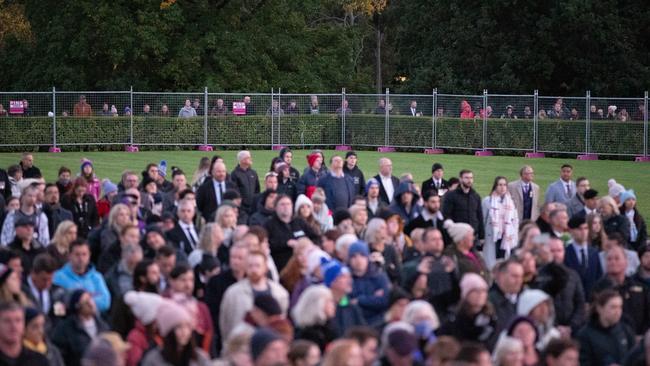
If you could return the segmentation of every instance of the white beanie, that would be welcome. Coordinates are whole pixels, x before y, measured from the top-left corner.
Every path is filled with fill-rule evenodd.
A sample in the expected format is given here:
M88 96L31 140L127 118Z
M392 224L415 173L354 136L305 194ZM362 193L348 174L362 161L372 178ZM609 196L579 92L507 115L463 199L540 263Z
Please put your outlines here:
M608 188L609 188L608 192L609 196L613 198L617 198L620 194L624 192L625 190L624 186L618 183L614 179L610 179L609 181L608 179Z
M312 250L307 254L307 274L312 275L316 268L320 268L322 258L329 260L331 259L330 255L321 249L320 248L316 248Z
M466 223L455 223L451 220L446 220L444 223L444 227L454 242L455 243L462 241L469 232L473 231L473 227Z
M488 285L483 277L475 273L469 272L464 274L460 282L459 286L461 290L461 299L465 299L470 292L474 290L485 289L483 290L488 290Z
M522 316L529 316L530 312L537 306L545 301L550 300L550 296L545 292L541 290L537 289L527 289L522 292L519 297L517 305L517 315Z
M144 292L128 291L124 296L124 300L127 305L129 305L135 317L145 325L149 325L156 319L156 315L159 307L162 303L163 299L159 294Z
M297 197L294 207L294 213L298 215L299 210L303 205L307 205L311 207L311 208L313 212L313 204L310 198L303 194L302 194Z

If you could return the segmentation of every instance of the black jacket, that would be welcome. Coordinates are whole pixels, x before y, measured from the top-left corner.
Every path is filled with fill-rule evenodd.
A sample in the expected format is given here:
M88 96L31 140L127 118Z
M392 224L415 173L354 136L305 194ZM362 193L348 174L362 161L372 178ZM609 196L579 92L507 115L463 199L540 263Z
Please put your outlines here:
M363 172L361 171L359 167L355 165L355 166L352 170L348 169L347 164L344 164L343 170L345 175L349 176L352 180L355 190L355 194L360 195L365 195L365 180Z
M625 216L621 215L614 215L603 221L603 227L605 231L608 235L614 233L620 233L624 239L625 243L629 243L630 235L630 231L629 220Z
M67 220L74 221L72 212L58 205L54 206L44 203L43 206L43 211L48 219L48 225L50 236L53 239L56 229L61 222Z
M381 177L379 174L374 177L379 183L380 190L379 199L387 205L391 204L392 196L390 200L386 192L381 179ZM391 179L394 188L394 192L396 192L399 186L399 180L397 177L393 176L392 175Z
M437 194L438 193L438 189L435 185L434 182L433 178L424 181L421 186L421 192L423 195L426 191L430 190L434 190ZM448 190L449 188L449 184L447 180L441 179L441 186L438 188L440 189Z
M274 213L265 226L266 229L269 234L269 242L271 255L277 267L278 271L282 271L285 266L293 254L293 249L287 245L287 241L291 239L297 239L306 236L315 243L320 243L319 235L313 230L311 226L301 219L294 219L287 224L279 219L279 217Z
M412 231L417 228L421 228L425 229L434 226L434 220L425 220L421 212L420 215L411 221L406 225L404 229L404 233L410 236ZM445 219L443 215L443 219L435 219L435 227L442 233L445 246L446 247L453 243L447 232L444 228L444 221ZM426 211L426 208L423 208L422 211Z
M66 290L59 286L54 284L53 283L47 291L49 293L50 301L50 308L46 316L46 332L49 332L59 322L63 320L62 315L55 314L55 304L58 303L65 304L66 298ZM30 287L27 279L21 282L21 290L38 310L42 312L42 305L39 298L35 296Z
M61 203L61 206L72 213L74 221L78 228L78 236L81 238L87 238L91 230L99 225L99 218L94 197L89 194L85 194L82 199L82 203L80 205L76 200L75 201L69 193L63 196Z
M510 324L511 320L517 316L517 303L513 303L505 297L505 295L496 283L494 283L488 293L488 299L495 309L497 322L496 323L496 327L498 332L502 331Z
M210 310L211 317L213 324L213 328L217 337L220 337L219 316L221 302L226 291L229 287L237 282L237 280L233 275L231 270L227 269L219 274L210 278L205 287L204 301ZM216 339L216 344L220 346L221 345L220 338Z
M191 244L190 240L187 233L181 228L179 224L176 224L173 228L165 233L168 240L170 242L174 245L176 249L183 251L188 256L194 249ZM196 234L200 236L200 230L195 227ZM195 244L198 248L200 238L198 238Z
M484 224L481 199L479 195L473 188L467 193L464 192L460 185L456 190L445 193L442 208L443 216L456 222L461 222L466 223L473 227L477 239L484 239Z
M241 209L250 214L255 209L254 202L255 195L260 192L260 187L258 175L254 169L243 170L238 164L231 174L231 180L237 187L242 198Z
M214 215L218 208L217 200L213 182L213 179L207 177L202 185L197 189L196 196L197 207L204 219L208 222L213 221ZM225 188L224 192L229 189L238 190L237 186L230 181L226 180L225 183Z
M92 341L90 337L84 329L78 317L70 314L66 319L58 324L54 330L51 339L54 344L58 347L67 366L79 366L82 357ZM94 317L97 327L97 334L110 330L107 324L98 317Z
M489 349L492 349L496 341L498 333L496 327L497 322L496 318L487 305L479 314L470 315L458 310L451 314L447 319L443 320L440 328L436 332L437 336L448 335L453 337L462 342L466 341L482 343Z
M540 268L532 286L544 291L554 299L555 318L557 325L570 326L574 334L584 325L586 320L585 307L585 296L581 278L576 271L562 264L550 263Z
M12 195L11 188L11 186L7 172L3 169L0 168L0 194L5 200L9 199Z
M580 366L591 366L600 365L604 366L612 364L621 364L623 359L627 352L633 348L635 344L634 333L625 323L620 322L613 326L608 328L602 327L596 319L592 319L577 333L577 338L580 344Z
M25 169L23 166L21 161L19 164L20 165L22 170L23 170L23 178L41 178L42 176L40 169L35 166Z
M333 326L334 332L337 338L342 337L347 329L354 326L363 326L367 325L364 319L363 314L359 306L354 304L349 303L345 305L341 305L339 302L336 309L336 314L333 320Z
M593 290L596 293L605 289L613 289L619 292L623 299L623 313L621 321L625 323L635 331L637 335L643 335L650 327L650 289L643 284L632 277L626 277L623 283L619 285L615 284L608 276L604 276L601 280L596 283Z
M322 352L324 352L327 345L336 339L336 335L332 321L330 321L325 324L321 325L314 325L295 329L295 339L302 339L311 341L317 344Z
M33 261L37 255L45 252L43 245L36 240L32 238L31 244L29 250L27 250L22 246L22 242L16 237L13 242L12 242L6 247L19 255L21 259L22 267L25 273L30 273Z

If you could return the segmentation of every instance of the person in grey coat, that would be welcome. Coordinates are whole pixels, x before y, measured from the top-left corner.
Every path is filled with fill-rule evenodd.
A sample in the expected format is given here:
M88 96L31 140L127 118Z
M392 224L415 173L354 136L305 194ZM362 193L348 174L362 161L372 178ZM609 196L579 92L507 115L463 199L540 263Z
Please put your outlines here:
M567 207L567 211L570 217L572 217L583 210L585 206L584 197L585 192L591 188L590 183L588 179L584 177L579 177L576 181L576 193L570 200L566 202Z
M573 167L567 163L561 166L561 175L559 179L551 184L546 191L545 196L545 203L554 202L565 203L565 204L573 198L576 192L576 183L571 179L573 171Z

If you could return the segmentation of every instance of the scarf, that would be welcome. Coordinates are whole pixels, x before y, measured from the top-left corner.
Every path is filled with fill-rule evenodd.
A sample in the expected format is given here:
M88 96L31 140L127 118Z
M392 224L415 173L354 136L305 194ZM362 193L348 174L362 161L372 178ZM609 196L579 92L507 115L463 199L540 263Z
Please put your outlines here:
M43 341L42 341L37 344L35 344L30 341L26 339L23 340L23 345L28 349L35 352L45 355L47 352L47 344Z
M501 239L501 249L506 252L506 257L510 256L510 252L518 245L518 214L511 197L508 192L501 198L495 195L490 195L489 221L488 223L491 227L495 240Z

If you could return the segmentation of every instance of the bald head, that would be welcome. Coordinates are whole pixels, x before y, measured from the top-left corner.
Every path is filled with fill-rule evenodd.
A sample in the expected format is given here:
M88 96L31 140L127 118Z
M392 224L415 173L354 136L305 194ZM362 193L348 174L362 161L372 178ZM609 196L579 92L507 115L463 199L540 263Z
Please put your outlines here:
M227 173L226 170L226 164L221 161L216 161L213 165L212 167L211 174L214 179L219 182L221 182L225 181Z

